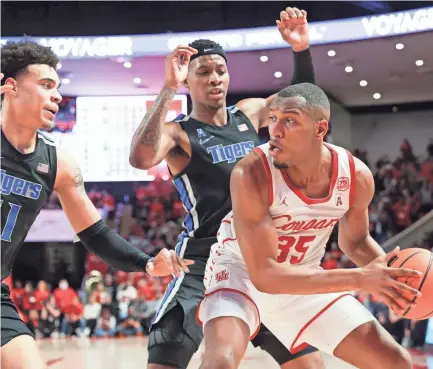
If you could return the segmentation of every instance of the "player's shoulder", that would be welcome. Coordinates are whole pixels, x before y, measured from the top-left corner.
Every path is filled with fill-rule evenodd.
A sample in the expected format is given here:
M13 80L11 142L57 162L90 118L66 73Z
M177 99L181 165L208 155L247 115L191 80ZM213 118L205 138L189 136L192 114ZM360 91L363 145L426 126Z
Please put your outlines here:
M80 171L78 163L72 153L68 150L62 147L58 146L56 147L57 153L57 172L56 179L55 188L57 188L63 184L68 182L76 176Z
M267 174L265 164L266 166L265 160L267 160L261 145L249 153L236 164L232 172L231 177L239 182L247 185L251 184L260 185L267 184Z
M373 175L371 171L367 165L361 160L353 155L354 164L355 168L355 203L357 202L364 203L364 198L367 203L369 203L374 195L375 188L375 184Z
M347 158L350 160L348 161L353 161L355 172L356 177L364 178L362 177L373 178L372 173L368 166L362 161L351 153L350 151L343 147L327 143L326 145L337 152L338 156L342 158L343 160L348 160L343 158Z

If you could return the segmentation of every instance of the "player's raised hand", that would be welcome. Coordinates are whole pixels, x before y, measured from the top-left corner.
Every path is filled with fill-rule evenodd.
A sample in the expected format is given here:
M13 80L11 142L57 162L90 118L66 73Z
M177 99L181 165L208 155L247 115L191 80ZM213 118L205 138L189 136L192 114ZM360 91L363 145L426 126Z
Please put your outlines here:
M307 18L307 14L305 10L300 10L296 8L287 7L286 9L280 12L280 20L276 20L277 27L283 39L291 45L294 51L301 51L307 49L309 45L309 36Z
M166 57L165 67L166 69L166 79L164 85L171 88L178 89L183 81L187 78L188 68L191 56L197 53L198 51L192 47L183 45L178 45L173 51L173 52Z
M8 93L6 92L11 91L13 90L13 86L11 85L4 85L0 87L0 95L4 93ZM4 75L3 73L0 73L0 82L3 79Z
M177 276L180 276L182 272L188 273L189 271L188 265L194 264L194 260L184 259L180 258L175 252L174 250L170 250L163 248L158 254L152 261L148 262L146 270L147 273L152 276L164 276L174 274Z
M392 251L386 255L376 258L373 262L362 268L362 274L360 282L360 288L379 297L391 308L398 313L402 313L408 308L414 305L413 301L415 297L422 296L420 292L406 284L398 281L397 278L420 278L422 273L413 269L403 268L393 268L388 266L391 261L399 254L399 246Z

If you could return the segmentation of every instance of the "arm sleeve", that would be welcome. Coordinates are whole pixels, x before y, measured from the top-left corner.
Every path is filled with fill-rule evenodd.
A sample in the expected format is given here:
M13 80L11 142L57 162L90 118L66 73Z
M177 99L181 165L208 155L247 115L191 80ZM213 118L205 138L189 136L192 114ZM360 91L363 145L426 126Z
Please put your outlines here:
M108 265L126 272L145 271L147 263L151 258L150 256L140 251L116 233L109 229L102 220L100 220L91 226L77 234L78 237L88 250L92 252L103 260Z
M306 50L299 52L293 52L294 66L294 73L291 82L292 86L294 84L304 83L308 82L309 83L315 84L315 75L310 46Z

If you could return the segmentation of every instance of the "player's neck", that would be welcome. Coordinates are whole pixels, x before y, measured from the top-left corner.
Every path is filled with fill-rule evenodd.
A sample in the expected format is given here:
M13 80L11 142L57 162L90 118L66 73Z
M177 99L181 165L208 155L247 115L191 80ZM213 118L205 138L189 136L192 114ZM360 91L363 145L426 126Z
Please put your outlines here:
M28 154L34 152L36 145L37 140L36 139L37 135L35 130L24 126L17 123L13 122L11 118L2 115L1 128L5 136L8 141L15 149L23 154Z
M305 189L311 184L320 180L324 177L332 175L332 154L326 146L321 145L312 149L307 159L303 162L295 166L291 166L285 170L294 186Z
M207 106L200 104L194 104L190 116L193 118L204 123L217 126L223 126L227 124L227 117L226 104L218 109L211 109Z

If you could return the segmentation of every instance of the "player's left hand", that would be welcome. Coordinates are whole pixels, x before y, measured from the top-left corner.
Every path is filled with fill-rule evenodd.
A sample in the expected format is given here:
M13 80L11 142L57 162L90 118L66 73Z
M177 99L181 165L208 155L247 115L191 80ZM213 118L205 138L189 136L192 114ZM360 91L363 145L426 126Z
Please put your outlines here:
M276 20L277 27L283 39L292 46L293 50L297 52L307 49L309 46L309 36L307 18L307 12L304 10L300 10L296 8L287 7L286 9L280 12L280 20Z
M184 259L180 258L175 252L174 250L170 250L163 248L157 255L154 259L147 264L146 271L149 275L154 276L163 276L170 275L174 274L179 277L183 271L184 272L189 273L188 265L194 264L194 260Z

